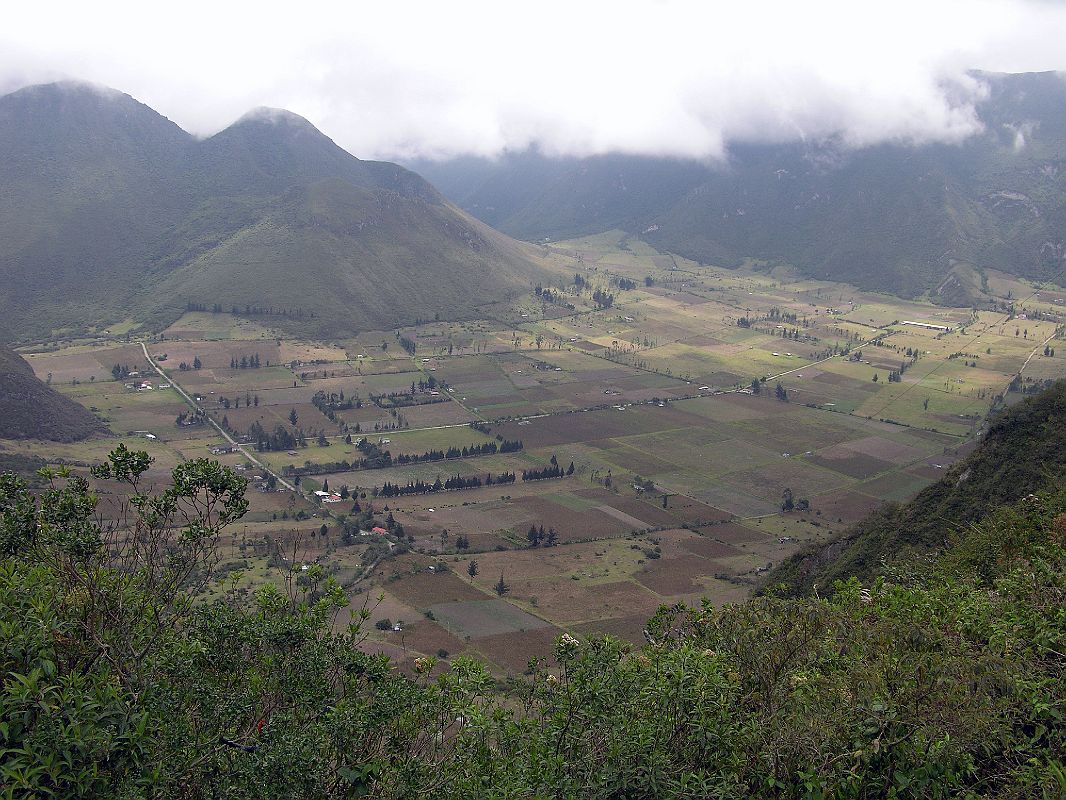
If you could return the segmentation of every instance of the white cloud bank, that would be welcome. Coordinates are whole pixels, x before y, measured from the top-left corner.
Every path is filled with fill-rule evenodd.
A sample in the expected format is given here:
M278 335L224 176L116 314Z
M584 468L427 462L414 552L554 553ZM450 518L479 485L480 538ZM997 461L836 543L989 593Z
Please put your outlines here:
M199 136L214 133L254 106L277 106L300 113L358 157L442 157L464 153L488 155L536 144L547 152L583 155L613 151L718 158L730 141L833 138L855 147L882 141L958 141L980 128L974 111L983 87L965 74L971 68L999 71L1066 70L1066 6L1049 2L907 0L828 2L580 2L497 0L490 2L213 2L19 3L0 14L0 92L56 78L86 79L128 92Z

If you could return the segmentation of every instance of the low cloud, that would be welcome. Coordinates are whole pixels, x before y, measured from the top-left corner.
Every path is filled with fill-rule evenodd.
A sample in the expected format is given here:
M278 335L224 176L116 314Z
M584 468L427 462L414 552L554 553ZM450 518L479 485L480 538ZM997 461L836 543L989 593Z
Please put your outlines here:
M981 130L976 110L986 89L967 72L973 68L1008 71L1065 69L1066 7L1040 2L763 2L724 4L698 2L447 2L346 4L112 4L71 6L60 15L39 3L6 12L0 36L0 90L65 77L94 81L128 92L197 135L211 135L255 106L281 107L302 115L361 158L439 158L468 153L489 156L535 145L546 153L580 155L619 152L720 159L733 141L832 140L854 148L881 142L957 142Z

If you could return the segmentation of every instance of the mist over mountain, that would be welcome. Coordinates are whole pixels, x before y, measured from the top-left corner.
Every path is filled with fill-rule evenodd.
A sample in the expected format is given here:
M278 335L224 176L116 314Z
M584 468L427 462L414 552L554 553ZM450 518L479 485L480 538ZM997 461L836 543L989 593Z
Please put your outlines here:
M471 313L475 304L500 299L529 286L542 273L521 247L452 206L419 176L392 163L361 161L343 150L303 118L285 111L258 109L212 137L200 141L143 104L120 92L77 83L59 83L26 88L0 98L0 261L2 335L31 335L125 319L164 324L190 305L253 307L270 316L271 325L299 322L304 328L331 335L359 329L390 327L440 312Z
M847 281L908 296L929 292L954 302L974 302L981 290L969 267L998 269L1036 279L1062 277L1066 244L1062 231L1066 216L1066 83L1058 73L999 74L973 73L988 91L977 108L984 131L954 144L882 144L851 150L834 141L732 145L726 164L621 154L582 158L548 158L534 150L508 154L496 160L469 157L442 162L418 161L409 164L459 205L500 230L522 239L565 238L619 228L639 236L654 246L707 263L736 267L747 259L794 265L809 276Z

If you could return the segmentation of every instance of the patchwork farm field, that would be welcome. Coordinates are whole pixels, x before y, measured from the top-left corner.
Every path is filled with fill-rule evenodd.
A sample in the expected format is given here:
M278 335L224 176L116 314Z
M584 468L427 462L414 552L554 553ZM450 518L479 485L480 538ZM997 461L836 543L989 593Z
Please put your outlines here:
M41 378L106 420L112 432L80 443L0 442L0 455L24 454L83 473L119 442L152 455L151 482L162 486L170 469L191 458L214 457L248 477L250 513L226 532L218 580L204 600L222 596L225 576L245 595L264 581L284 582L316 565L352 593L352 612L368 607L369 648L404 659L477 653L505 672L521 671L531 657L547 657L559 632L608 633L639 642L646 619L663 604L740 601L759 583L767 569L805 544L831 536L887 501L907 499L971 449L990 410L1066 374L1062 305L1066 291L990 273L987 303L975 310L865 293L845 285L793 279L787 270L722 270L660 253L615 232L545 246L568 276L474 321L441 321L390 331L355 331L338 341L304 341L233 314L190 313L150 337L107 335L64 346L45 341L23 353ZM106 486L101 507L106 516L121 508L122 487ZM596 289L611 296L609 304L591 299Z

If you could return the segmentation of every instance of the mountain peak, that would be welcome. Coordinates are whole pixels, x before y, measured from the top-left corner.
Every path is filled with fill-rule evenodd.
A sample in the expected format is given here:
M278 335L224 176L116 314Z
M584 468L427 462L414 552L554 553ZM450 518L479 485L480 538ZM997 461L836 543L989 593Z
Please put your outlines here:
M265 106L261 106L248 111L237 120L234 126L252 123L265 123L279 126L293 127L303 129L310 129L321 133L309 120L289 110Z
M107 86L93 82L74 79L65 79L47 83L28 85L10 93L10 97L38 98L68 96L86 96L112 100L119 100L123 98L133 99L129 95Z

